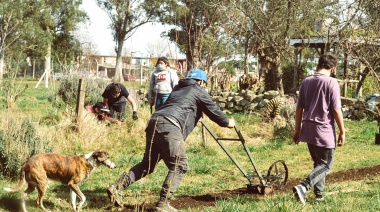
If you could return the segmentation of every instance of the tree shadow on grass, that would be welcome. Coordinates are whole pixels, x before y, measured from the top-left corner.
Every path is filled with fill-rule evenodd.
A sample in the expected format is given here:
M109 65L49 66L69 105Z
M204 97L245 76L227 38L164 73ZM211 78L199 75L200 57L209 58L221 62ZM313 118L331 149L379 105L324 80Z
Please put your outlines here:
M0 210L3 211L22 211L21 204L20 195L13 195L13 194L8 196L0 198ZM28 198L27 199L25 202L27 211L42 211L39 207L36 202L36 199ZM54 203L48 200L44 200L43 203L45 207L45 208L50 209L54 207Z
M0 208L5 211L21 211L20 202L20 195L11 195L4 197L0 198Z
M49 189L48 188L44 196L43 203L46 209L55 211L66 210L72 211L72 207L70 201L70 189L66 185L60 184L56 184ZM84 210L88 209L107 210L106 206L110 205L109 203L107 194L105 188L96 188L98 189L90 190L83 189L80 191L86 196L86 201L83 206ZM20 200L20 193L12 193L0 197L0 211L21 211ZM42 211L37 204L37 198L38 192L35 190L27 196L25 203L26 203L26 209L29 211ZM63 202L59 207L57 203L62 201ZM77 197L77 205L79 202L79 197Z

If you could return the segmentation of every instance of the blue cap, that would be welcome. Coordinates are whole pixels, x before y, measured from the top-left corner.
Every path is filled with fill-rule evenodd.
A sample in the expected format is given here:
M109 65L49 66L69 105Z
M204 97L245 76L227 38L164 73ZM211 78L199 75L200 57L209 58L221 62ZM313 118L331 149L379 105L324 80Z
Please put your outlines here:
M207 83L207 75L205 71L198 69L192 69L188 74L187 78L191 78L195 79L202 80Z

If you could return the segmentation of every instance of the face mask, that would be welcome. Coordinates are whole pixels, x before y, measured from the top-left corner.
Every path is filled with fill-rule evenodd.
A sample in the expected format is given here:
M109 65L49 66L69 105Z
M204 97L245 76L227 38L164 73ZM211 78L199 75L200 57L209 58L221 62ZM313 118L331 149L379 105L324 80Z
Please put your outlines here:
M158 65L157 68L158 71L160 71L164 70L164 67L162 65Z

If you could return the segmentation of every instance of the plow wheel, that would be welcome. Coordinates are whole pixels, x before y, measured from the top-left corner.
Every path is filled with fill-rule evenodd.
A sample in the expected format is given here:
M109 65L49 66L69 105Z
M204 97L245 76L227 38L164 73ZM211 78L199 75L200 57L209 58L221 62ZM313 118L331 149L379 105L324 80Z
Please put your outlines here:
M273 189L274 190L279 190L285 187L288 177L288 169L284 161L282 160L280 160L275 162L269 167L266 179L267 186L271 186Z

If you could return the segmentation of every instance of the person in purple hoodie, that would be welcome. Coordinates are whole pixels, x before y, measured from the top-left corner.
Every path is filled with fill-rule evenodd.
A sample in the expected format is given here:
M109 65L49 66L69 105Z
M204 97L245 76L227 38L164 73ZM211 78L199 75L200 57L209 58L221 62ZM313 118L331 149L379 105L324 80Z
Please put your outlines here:
M304 178L300 184L293 187L293 191L296 197L305 205L306 203L306 192L314 187L315 201L324 201L325 178L332 168L333 164L334 154L336 146L343 146L345 139L345 131L341 107L340 90L338 82L334 77L337 60L332 54L323 54L319 59L316 73L304 79L300 87L295 118L295 130L293 136L293 140L297 145L300 142L306 142L312 159L314 164L314 169ZM339 131L338 137L336 137L335 122L338 125Z

